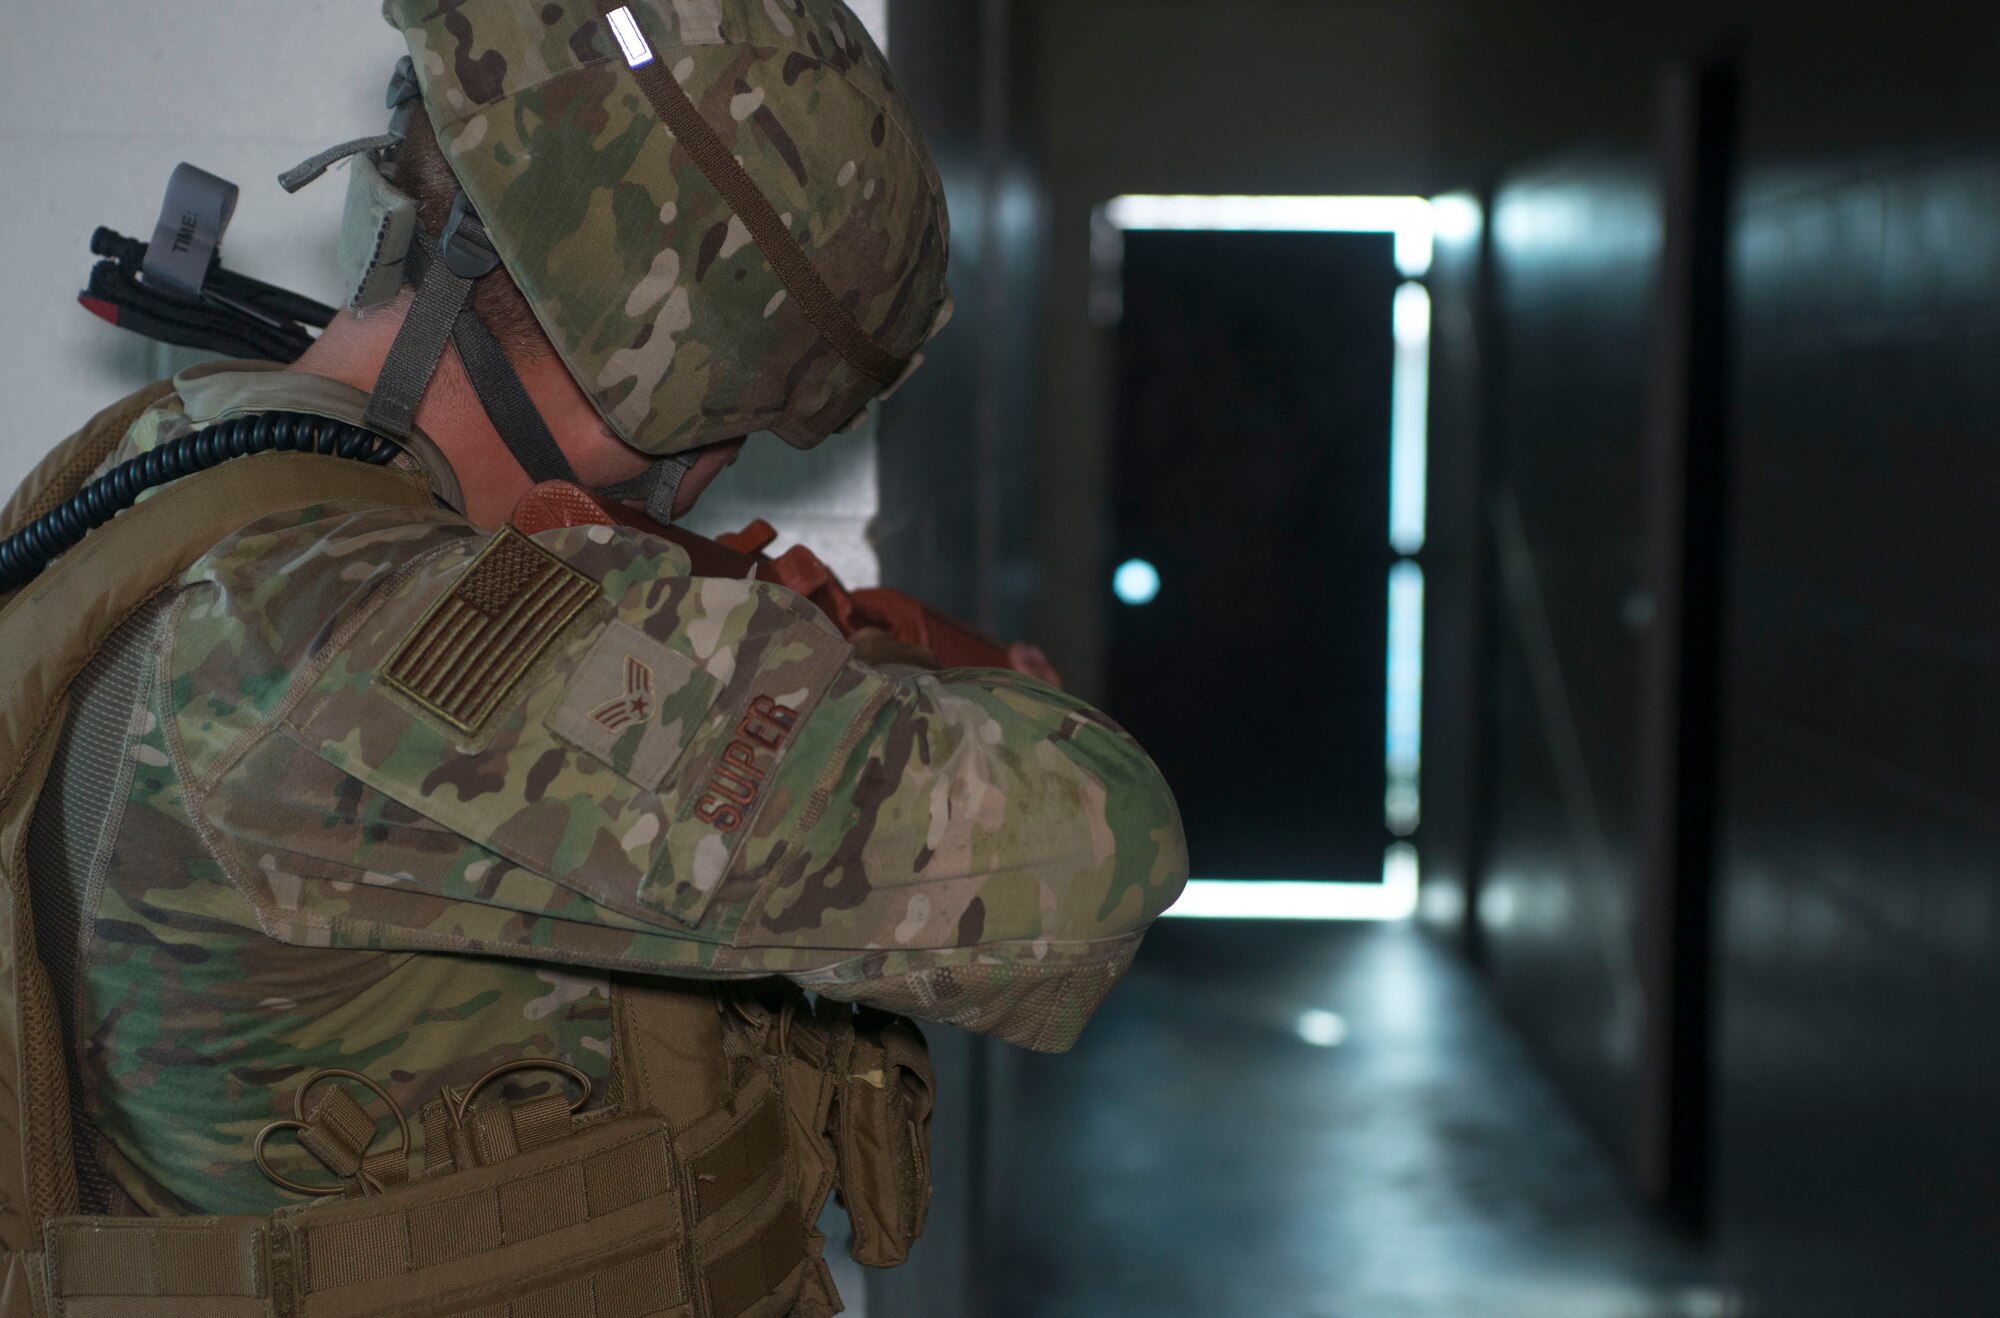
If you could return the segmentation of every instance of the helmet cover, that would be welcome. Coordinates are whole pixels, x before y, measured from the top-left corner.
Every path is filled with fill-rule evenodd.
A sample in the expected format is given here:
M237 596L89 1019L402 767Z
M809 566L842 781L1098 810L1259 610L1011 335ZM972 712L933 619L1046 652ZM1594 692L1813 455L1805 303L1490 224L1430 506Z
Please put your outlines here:
M892 387L945 316L949 222L938 172L880 50L842 0L385 0L384 16L405 34L441 147L501 259L573 376L626 443L662 457L768 429L797 447L810 447L857 417L868 399ZM677 87L700 120L669 127ZM733 171L737 201L754 184L756 206L733 207L724 197Z

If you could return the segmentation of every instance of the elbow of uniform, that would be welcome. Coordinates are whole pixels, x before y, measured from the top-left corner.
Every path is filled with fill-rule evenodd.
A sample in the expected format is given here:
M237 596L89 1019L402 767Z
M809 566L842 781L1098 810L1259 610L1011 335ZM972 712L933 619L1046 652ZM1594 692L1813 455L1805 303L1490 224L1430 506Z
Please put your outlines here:
M1189 875L1187 840L1172 790L1152 760L1123 734L1111 734L1117 745L1095 763L1091 790L1084 793L1077 818L1071 822L1076 831L1076 854L1082 859L1058 908L1062 930L1054 936L1075 942L1138 937L1180 897Z
M951 967L949 996L936 986L926 990L925 1003L950 1004L948 1013L927 1013L1033 1051L1057 1054L1071 1049L1108 994L1129 971L1149 926L1180 897L1188 877L1187 843L1173 795L1151 762L1134 748L1125 760L1129 774L1097 773L1079 808L1039 820L1035 827L1044 856L1017 877L1031 877L996 903L994 915L1040 906L1039 936L983 941L975 947L920 956L963 958ZM993 932L997 921L984 925L989 939Z
M1155 764L1149 758L1145 760L1144 788L1151 796L1160 822L1151 834L1153 853L1149 858L1150 875L1141 914L1142 928L1148 927L1174 905L1184 891L1190 875L1188 846L1183 823L1174 794Z
M995 1023L994 1032L1007 1041L1035 1051L1057 1053L1071 1049L1102 1002L1130 969L1148 929L1182 895L1189 871L1185 834L1173 794L1150 760L1133 748L1134 772L1126 780L1107 780L1102 818L1116 844L1110 856L1073 880L1067 899L1058 903L1058 926L1048 941L1034 1010L1017 1012ZM1103 830L1090 830L1101 841Z
M1162 881L1156 885L1146 918L1148 924L1164 915L1182 896L1190 877L1190 866L1187 841L1177 805L1168 791L1167 798L1172 814L1172 824L1163 843Z

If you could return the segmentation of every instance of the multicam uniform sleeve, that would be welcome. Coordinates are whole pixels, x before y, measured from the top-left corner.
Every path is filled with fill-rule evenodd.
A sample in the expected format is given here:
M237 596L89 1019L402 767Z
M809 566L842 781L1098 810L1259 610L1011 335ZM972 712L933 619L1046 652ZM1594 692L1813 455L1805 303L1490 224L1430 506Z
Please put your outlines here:
M1144 753L1102 714L1027 677L979 670L895 679L855 661L845 640L803 599L759 582L692 577L682 550L654 538L602 527L486 537L447 521L415 528L362 512L309 525L253 528L211 554L174 630L174 723L194 814L263 931L286 942L503 955L694 978L786 977L826 995L983 1030L1040 1050L1066 1049L1185 879L1185 846L1171 795Z

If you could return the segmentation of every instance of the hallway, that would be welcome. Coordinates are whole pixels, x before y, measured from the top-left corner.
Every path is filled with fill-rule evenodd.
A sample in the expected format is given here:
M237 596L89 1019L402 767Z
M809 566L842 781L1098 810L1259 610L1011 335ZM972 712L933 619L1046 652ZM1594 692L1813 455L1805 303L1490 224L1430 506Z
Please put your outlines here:
M1067 1060L1008 1053L999 1060L994 1116L996 1318L1706 1318L1731 1313L1691 1251L1650 1223L1496 1012L1491 996L1451 954L1410 926L1167 922L1157 928L1135 971Z

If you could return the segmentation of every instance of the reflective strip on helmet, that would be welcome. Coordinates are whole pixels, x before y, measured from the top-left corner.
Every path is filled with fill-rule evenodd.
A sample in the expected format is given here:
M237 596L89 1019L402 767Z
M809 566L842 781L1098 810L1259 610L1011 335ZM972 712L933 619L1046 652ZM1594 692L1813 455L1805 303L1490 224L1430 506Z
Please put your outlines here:
M629 66L636 69L653 61L654 53L641 32L629 7L621 6L608 13L607 19Z

